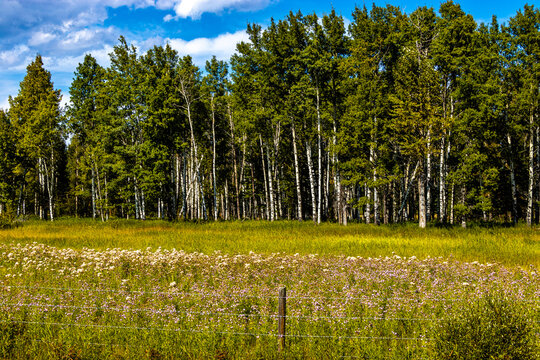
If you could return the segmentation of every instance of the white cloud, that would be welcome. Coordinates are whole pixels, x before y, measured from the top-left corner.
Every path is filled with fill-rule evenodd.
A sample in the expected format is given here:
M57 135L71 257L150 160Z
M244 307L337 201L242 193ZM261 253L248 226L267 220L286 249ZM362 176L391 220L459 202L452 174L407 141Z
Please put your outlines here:
M234 9L240 11L252 11L264 8L269 4L270 0L178 0L180 1L175 1L174 10L178 18L189 18L196 19L200 18L202 14L207 12L212 13L217 13L226 9Z
M40 31L33 33L28 43L31 46L42 45L48 43L56 38L55 34Z
M222 34L214 38L198 38L188 41L181 39L167 39L166 42L169 43L172 48L178 51L180 55L189 55L193 57L195 63L199 66L204 66L206 60L208 60L214 55L221 60L228 60L235 51L236 47L236 44L242 41L248 41L249 38L246 32L244 30L233 33L228 33Z
M27 45L19 45L11 50L4 51L0 52L0 65L4 68L11 68L18 65L22 62L21 59L25 57L29 53L30 49Z

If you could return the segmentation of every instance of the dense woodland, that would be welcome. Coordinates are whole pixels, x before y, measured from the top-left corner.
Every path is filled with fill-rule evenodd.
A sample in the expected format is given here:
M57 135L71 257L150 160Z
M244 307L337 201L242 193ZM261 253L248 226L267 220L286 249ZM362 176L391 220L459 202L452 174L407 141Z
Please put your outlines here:
M52 220L60 214L106 220L113 217L206 220L251 219L289 219L338 222L359 221L377 224L416 221L424 228L428 222L466 225L469 221L538 223L540 215L540 123L539 118L540 42L540 10L527 5L506 23L479 24L451 0L442 4L438 11L423 6L408 14L393 6L354 9L350 26L333 10L323 17L291 12L287 18L273 22L266 28L253 24L246 26L250 41L238 44L230 63L209 59L204 70L195 66L190 56L182 57L168 45L154 47L142 55L122 37L110 56L110 67L102 68L90 54L78 65L70 89L71 102L65 109L39 54L30 65L17 96L9 99L10 109L0 112L0 211L3 216L24 218L33 215Z

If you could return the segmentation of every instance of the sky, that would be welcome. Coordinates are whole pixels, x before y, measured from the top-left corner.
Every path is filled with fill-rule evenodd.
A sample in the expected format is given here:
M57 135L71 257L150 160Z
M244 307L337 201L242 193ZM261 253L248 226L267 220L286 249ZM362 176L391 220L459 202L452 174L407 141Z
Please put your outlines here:
M355 6L371 8L373 1L320 0L0 0L0 108L8 109L8 95L15 97L19 90L19 84L24 78L28 64L39 54L43 57L45 68L50 71L55 88L61 90L64 105L69 102L69 88L77 65L83 61L85 54L91 53L103 67L109 66L109 55L122 34L142 54L155 45L164 45L168 43L182 55L191 55L198 66L204 68L205 62L214 55L221 60L229 60L238 42L248 40L245 31L247 23L257 23L264 27L268 25L271 19L282 20L291 10L295 12L299 10L304 14L317 13L320 17L330 12L333 8L349 22ZM457 1L465 12L471 14L478 23L490 23L492 15L496 15L501 23L507 21L527 3L523 0L463 0ZM439 8L442 1L422 0L375 0L374 4L382 6L388 3L399 7L408 14L421 6ZM529 4L539 6L538 0L529 0Z

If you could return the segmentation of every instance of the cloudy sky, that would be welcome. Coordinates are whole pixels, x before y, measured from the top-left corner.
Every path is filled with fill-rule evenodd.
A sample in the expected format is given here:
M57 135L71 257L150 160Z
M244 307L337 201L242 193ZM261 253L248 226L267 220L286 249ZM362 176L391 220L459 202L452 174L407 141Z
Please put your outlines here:
M0 0L0 108L8 108L8 95L16 96L27 66L39 52L43 57L46 68L51 72L55 87L61 89L64 103L69 100L68 90L76 67L83 60L85 53L91 53L102 66L109 66L108 56L120 35L124 35L128 41L136 46L141 54L152 46L170 43L181 55L190 54L194 59L196 64L203 67L206 60L215 55L220 59L227 60L234 51L236 43L246 39L245 30L247 23L268 24L271 18L283 19L290 10L322 15L329 12L332 7L349 20L355 5L371 7L372 1L320 0ZM503 21L510 18L525 4L525 0L511 1L464 0L459 2L464 11L473 15L478 22L489 22L493 14ZM408 13L425 4L438 9L441 1L425 0L394 0L382 1L376 0L375 4L382 5L388 2L398 6Z

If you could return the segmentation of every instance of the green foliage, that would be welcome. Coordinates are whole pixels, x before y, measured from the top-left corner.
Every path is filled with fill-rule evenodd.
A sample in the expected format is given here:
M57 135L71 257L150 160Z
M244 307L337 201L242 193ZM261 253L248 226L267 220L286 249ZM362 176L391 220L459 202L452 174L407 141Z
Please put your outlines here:
M509 300L496 296L484 298L471 304L463 305L455 317L442 323L436 337L435 352L438 359L524 359L535 359L538 354L538 347L536 343L536 335L531 322L519 305Z
M214 219L280 219L354 221L394 223L415 219L445 224L472 221L516 221L524 217L529 224L540 219L538 180L540 137L538 122L540 70L540 48L538 44L540 10L527 4L502 27L494 17L490 24L479 24L456 3L451 0L443 2L438 11L422 6L407 14L392 5L355 8L347 30L344 18L333 10L323 16L292 11L282 19L272 20L266 29L256 24L247 24L248 40L239 44L229 63L212 57L201 70L190 56L181 57L170 45L156 46L142 54L122 36L110 55L110 67L104 68L89 54L77 68L70 90L71 101L65 112L60 109L60 93L55 88L39 54L29 66L18 95L10 100L10 110L0 112L0 211L51 219L59 213L105 219L115 217L207 220L210 208Z
M60 108L61 95L59 90L54 90L50 72L43 68L43 62L41 56L37 55L35 60L27 66L27 73L20 85L19 94L14 98L10 98L10 106L9 115L14 134L16 144L17 166L16 173L20 176L18 180L21 188L17 206L17 214L21 216L22 198L22 193L25 186L31 187L36 194L34 207L41 218L45 218L47 213L49 218L53 221L55 212L55 203L57 199L58 180L64 181L61 177L61 162L64 157L65 146L63 136L63 118Z

